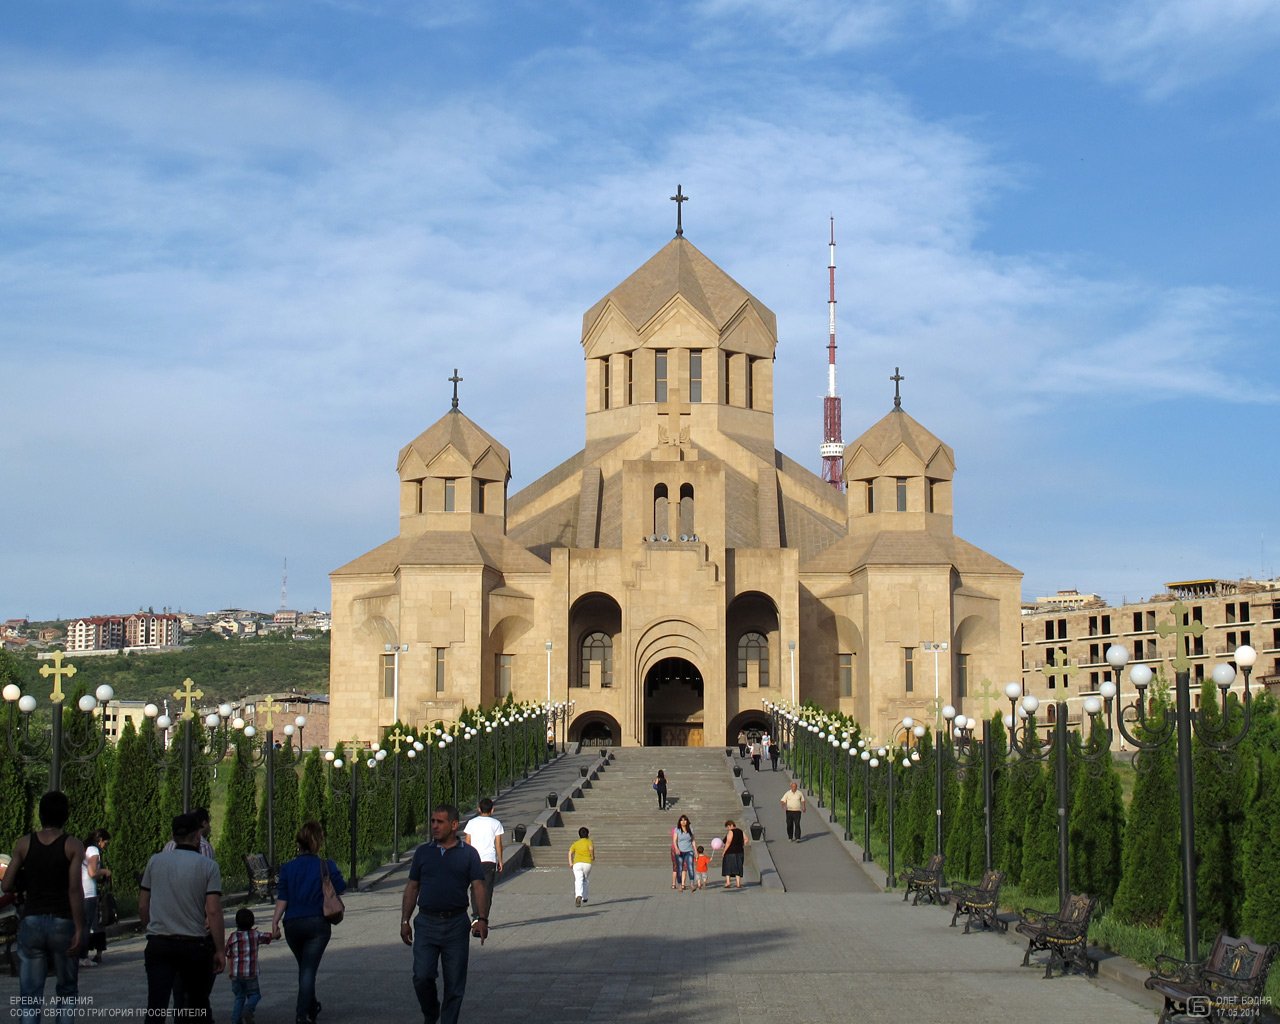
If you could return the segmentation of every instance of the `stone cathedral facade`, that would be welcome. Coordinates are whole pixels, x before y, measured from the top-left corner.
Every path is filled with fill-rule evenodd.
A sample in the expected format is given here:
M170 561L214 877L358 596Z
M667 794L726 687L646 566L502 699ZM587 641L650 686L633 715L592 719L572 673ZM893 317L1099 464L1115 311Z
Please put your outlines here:
M513 495L509 450L455 406L398 453L400 534L332 573L331 722L334 736L370 738L397 717L415 728L500 699L575 701L568 737L598 744L724 745L741 727L766 724L763 701L795 699L850 713L878 740L888 740L905 714L932 720L934 695L972 714L965 700L982 682L1020 679L1020 572L953 534L954 452L897 405L845 448L843 493L774 448L775 315L683 237L675 238L586 312L581 337L585 382L585 448ZM947 642L947 652L935 658L924 642Z

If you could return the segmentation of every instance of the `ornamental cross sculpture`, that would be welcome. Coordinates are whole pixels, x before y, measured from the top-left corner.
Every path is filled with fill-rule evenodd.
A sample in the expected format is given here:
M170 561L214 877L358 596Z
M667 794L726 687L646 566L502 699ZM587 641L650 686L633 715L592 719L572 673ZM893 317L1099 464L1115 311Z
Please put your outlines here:
M458 374L458 369L454 367L453 374L448 380L453 384L452 405L452 409L457 410L459 407L458 388L458 384L464 380Z
M900 383L906 379L900 372L900 368L895 366L895 374L889 378L895 385L894 409L902 409L900 387Z
M689 427L683 417L691 412L689 404L682 402L678 386L670 385L667 400L661 408L659 414L662 419L659 425L659 440L662 445L683 446L689 443Z
M1066 661L1059 665L1048 663L1039 667L1039 670L1049 679L1058 678L1062 679L1064 688L1069 685L1069 677L1075 672L1076 668L1070 664L1069 655Z
M998 706L1003 696L1003 692L994 688L991 682L988 678L987 680L983 680L982 687L975 691L974 698L981 698L982 716L983 721L989 719L992 713L990 709L992 701L996 701Z
M268 731L273 731L274 725L274 714L281 710L281 705L278 704L270 694L264 700L259 702L257 710L258 714L262 715L265 720L265 726Z
M1187 671L1191 667L1185 638L1190 636L1201 637L1205 630L1203 622L1190 620L1187 606L1181 601L1177 601L1171 606L1172 622L1163 621L1156 624L1156 632L1162 636L1175 635L1175 654L1172 660L1173 667L1178 671Z
M75 675L77 670L74 665L69 664L63 665L64 651L55 651L52 657L53 664L42 666L38 673L44 677L53 677L53 689L50 696L51 703L60 704L64 699L65 695L61 687L63 678L69 679Z
M391 744L394 751L397 755L401 752L401 747L402 743L407 743L412 737L402 732L398 724L394 731L387 735L387 741Z
M185 678L182 688L174 691L173 695L175 699L185 704L184 710L180 717L185 720L193 717L192 705L193 701L204 697L203 691L194 689L194 681L190 678Z
M683 237L682 218L682 204L690 199L690 197L682 193L682 186L678 184L676 195L669 197L671 201L677 202L677 224L676 237Z

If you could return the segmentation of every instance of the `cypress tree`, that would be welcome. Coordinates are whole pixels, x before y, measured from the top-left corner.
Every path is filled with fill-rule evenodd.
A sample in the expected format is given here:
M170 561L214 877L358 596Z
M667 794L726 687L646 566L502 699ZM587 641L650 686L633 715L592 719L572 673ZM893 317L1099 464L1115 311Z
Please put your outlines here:
M84 688L79 688L64 700L60 712L63 718L63 755L61 789L69 799L69 816L66 828L71 835L82 836L94 829L105 826L107 795L106 759L100 756L84 756L94 752L101 739L101 725L97 716L84 714L77 707L78 700L85 694Z
M1058 870L1058 818L1056 800L1056 766L1054 758L1050 758L1048 767L1030 759L1040 753L1041 747L1034 719L1030 717L1028 724L1029 750L1025 770L1025 786L1023 797L1026 802L1022 841L1022 860L1020 885L1024 893L1031 895L1043 895L1056 891Z
M1002 868L1011 884L1021 884L1027 867L1024 849L1028 817L1042 806L1043 780L1043 767L1037 759L1041 749L1038 733L1033 728L1026 731L1027 757L1014 754L1014 760L1003 767L998 795L999 804L1003 809L1002 820L1003 828L999 844L1004 857Z
M20 760L11 756L7 753L0 759L0 850L12 851L16 839L30 830L33 803L30 778ZM0 688L12 684L20 686L23 681L15 658L7 651L0 647Z
M299 815L301 822L312 821L320 822L327 832L327 810L325 796L325 784L322 758L318 747L313 747L305 757L299 789Z
M161 756L159 740L152 720L144 719L141 732L136 731L132 721L126 722L117 751L113 806L111 859L113 867L113 881L116 893L128 897L137 893L137 883L151 855L158 851L170 837L170 819L166 821L159 801L160 789L157 765Z
M1006 870L1005 863L1006 834L1009 826L1006 800L1002 800L1003 785L1002 781L1008 769L1008 747L1006 734L1001 716L997 713L992 719L989 731L989 740L991 744L992 793L992 866L999 870ZM983 853L985 857L985 835L983 840Z
M906 774L905 799L901 807L907 812L902 815L904 827L902 851L900 855L905 864L922 866L934 851L934 838L933 823L936 816L934 812L934 752L931 733L926 732L918 744L919 759Z
M350 872L349 855L350 831L350 808L349 801L353 767L344 744L340 743L335 750L335 759L328 769L329 778L326 787L326 809L325 813L326 847L330 857L342 866L344 872ZM342 767L336 767L338 760L342 760Z
M299 827L298 814L298 779L291 746L287 744L274 744L265 754L273 759L274 798L272 807L275 857L277 862L282 862L292 856L296 846L295 839ZM258 852L265 852L267 848L267 798L265 792L258 810L256 836L259 845Z
M215 848L224 879L224 885L247 886L248 878L243 858L250 853L265 852L265 848L257 850L255 831L257 792L256 772L251 759L250 740L237 732L232 742L233 749L229 755L231 776L228 784L226 808L220 840Z
M1124 835L1121 878L1115 894L1114 913L1119 921L1136 925L1161 926L1179 888L1179 822L1178 795L1173 744L1165 743L1154 749L1138 751L1134 761L1136 778ZM1171 713L1163 686L1152 686L1157 704L1151 720L1159 724L1163 713ZM1137 737L1141 740L1151 739L1152 733L1139 727Z
M1264 943L1280 943L1280 888L1275 884L1280 875L1280 833L1276 823L1280 821L1280 720L1275 699L1267 694L1254 702L1252 726L1245 753L1254 763L1252 795L1245 827L1242 878L1244 885L1244 899L1241 911L1241 927L1243 932Z
M972 747L972 763L965 768L964 777L954 815L948 818L946 857L948 877L958 880L974 880L980 876L984 867L981 744L976 741Z
M1104 907L1111 906L1121 875L1124 826L1124 810L1121 785L1109 747L1109 735L1095 723L1086 750L1087 756L1099 758L1083 762L1073 794L1070 817L1071 862L1070 879L1072 890L1096 895Z

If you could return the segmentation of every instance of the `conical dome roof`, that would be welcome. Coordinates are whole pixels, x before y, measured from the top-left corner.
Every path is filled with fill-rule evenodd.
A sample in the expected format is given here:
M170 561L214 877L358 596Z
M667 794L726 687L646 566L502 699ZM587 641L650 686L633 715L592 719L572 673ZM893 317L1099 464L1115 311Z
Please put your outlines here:
M587 311L583 319L583 335L585 339L608 305L612 304L636 330L641 330L675 295L680 295L719 331L724 329L746 304L752 305L776 338L776 319L775 314L714 263L684 237L676 237Z
M954 451L902 409L896 407L846 447L845 462L852 462L862 451L878 465L882 464L901 447L905 447L920 459L923 464L929 465L941 451L945 455L951 466L955 465Z
M397 462L398 469L412 453L417 453L424 465L429 465L442 452L451 447L474 468L490 453L497 457L509 472L510 466L510 455L509 450L457 409L452 409L400 451Z

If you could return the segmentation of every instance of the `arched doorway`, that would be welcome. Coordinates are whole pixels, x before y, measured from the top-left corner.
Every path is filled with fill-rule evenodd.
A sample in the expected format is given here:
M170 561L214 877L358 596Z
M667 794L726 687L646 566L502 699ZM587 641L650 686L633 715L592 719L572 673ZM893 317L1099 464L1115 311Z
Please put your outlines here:
M645 744L653 746L704 746L704 683L702 674L693 663L683 657L665 657L655 663L644 676Z
M729 722L725 742L725 746L734 746L737 742L737 735L739 731L747 732L750 742L770 733L769 716L762 711L745 711L736 716Z
M578 742L584 747L612 747L620 744L622 734L620 725L612 716L602 712L589 712L575 719L570 728L570 739Z

